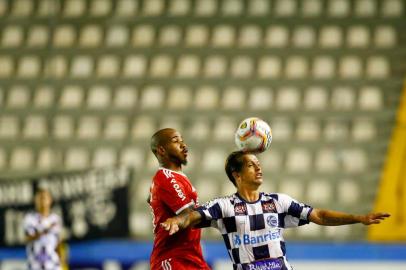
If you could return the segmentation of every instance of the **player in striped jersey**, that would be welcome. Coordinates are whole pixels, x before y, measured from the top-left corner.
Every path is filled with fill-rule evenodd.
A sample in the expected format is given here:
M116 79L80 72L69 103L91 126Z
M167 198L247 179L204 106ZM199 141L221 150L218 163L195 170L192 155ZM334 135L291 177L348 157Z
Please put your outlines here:
M60 217L54 213L51 213L52 196L47 189L40 189L36 192L35 201L36 212L29 213L25 216L24 223L24 230L26 234L27 244L26 249L28 260L28 270L62 270L61 265L60 256L57 252L60 242L60 234L62 225Z
M237 151L230 154L226 162L226 173L230 180L237 187L237 192L233 195L212 200L196 210L190 213L171 218L160 225L172 234L181 229L199 224L209 223L221 232L230 257L233 263L234 269L241 270L288 270L292 269L286 258L286 251L283 233L285 228L300 226L312 222L317 224L330 226L360 223L367 225L378 223L390 215L383 213L373 213L365 215L355 215L329 210L318 209L299 202L284 194L259 192L259 188L263 181L261 167L257 158L254 154Z

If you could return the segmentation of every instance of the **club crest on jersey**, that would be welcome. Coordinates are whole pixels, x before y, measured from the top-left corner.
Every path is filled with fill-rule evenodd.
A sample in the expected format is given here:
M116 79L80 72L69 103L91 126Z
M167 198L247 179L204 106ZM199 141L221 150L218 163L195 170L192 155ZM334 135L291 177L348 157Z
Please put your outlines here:
M245 203L236 203L234 206L234 211L236 216L239 215L245 215L249 214L247 212L247 208Z
M262 206L263 213L276 213L277 211L276 212L276 207L273 201L271 200L269 201L261 202Z
M275 216L271 215L267 217L267 224L272 227L277 227L278 225L278 218Z

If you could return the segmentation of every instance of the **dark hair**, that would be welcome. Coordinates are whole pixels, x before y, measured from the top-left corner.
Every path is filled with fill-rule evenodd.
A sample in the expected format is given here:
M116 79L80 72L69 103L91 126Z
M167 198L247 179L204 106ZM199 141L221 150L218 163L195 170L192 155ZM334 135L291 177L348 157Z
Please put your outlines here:
M243 157L246 153L242 151L234 151L227 157L225 165L225 170L227 175L229 179L233 184L235 186L237 186L235 180L235 179L232 173L235 172L239 172L242 170L243 164Z

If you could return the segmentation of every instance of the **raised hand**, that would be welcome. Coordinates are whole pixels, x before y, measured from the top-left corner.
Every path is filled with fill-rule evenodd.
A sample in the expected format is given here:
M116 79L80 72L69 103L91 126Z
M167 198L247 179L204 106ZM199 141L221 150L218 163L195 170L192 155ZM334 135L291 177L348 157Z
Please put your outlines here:
M164 223L163 221L160 225L167 231L169 231L169 235L173 235L174 233L178 232L180 228L179 229L180 219L176 217L172 218L168 218Z
M369 214L362 216L361 221L364 225L378 224L383 220L388 217L390 217L390 214L386 213L369 213Z

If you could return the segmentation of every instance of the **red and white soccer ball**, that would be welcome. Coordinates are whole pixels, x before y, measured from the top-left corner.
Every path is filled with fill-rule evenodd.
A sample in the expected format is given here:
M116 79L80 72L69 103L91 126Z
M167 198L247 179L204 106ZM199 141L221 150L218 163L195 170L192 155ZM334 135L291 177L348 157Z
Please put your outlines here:
M238 149L239 150L247 152L262 153L270 147L272 139L272 132L270 126L264 121L260 119L255 117L251 117L244 120L240 123L235 133L235 142Z

